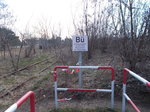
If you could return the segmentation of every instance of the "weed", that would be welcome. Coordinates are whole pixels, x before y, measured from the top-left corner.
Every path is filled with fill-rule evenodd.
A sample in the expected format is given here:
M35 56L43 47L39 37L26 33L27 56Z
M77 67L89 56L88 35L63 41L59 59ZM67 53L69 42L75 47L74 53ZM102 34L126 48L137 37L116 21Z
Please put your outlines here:
M6 108L10 106L9 104L5 105L0 104L0 110Z
M43 85L45 81L47 81L50 77L50 75L48 74L43 76L42 77L42 78L34 84L33 89L34 90L36 90Z
M3 81L4 83L3 84L7 85L5 84L10 85L11 85L15 83L15 78L13 77L9 77L11 78L8 78Z
M43 54L39 55L37 57L31 58L22 58L20 61L19 66L25 66L36 62L41 61L49 55L47 54Z

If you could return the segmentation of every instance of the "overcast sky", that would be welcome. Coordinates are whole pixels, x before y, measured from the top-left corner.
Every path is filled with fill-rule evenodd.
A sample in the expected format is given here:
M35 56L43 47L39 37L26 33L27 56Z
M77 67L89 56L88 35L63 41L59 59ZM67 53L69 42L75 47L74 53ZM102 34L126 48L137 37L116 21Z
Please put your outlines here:
M73 30L72 18L75 14L77 17L80 11L81 14L81 0L5 0L8 5L13 12L13 13L17 18L17 20L15 24L15 30L23 32L21 31L23 31L27 28L26 27L31 31L33 31L32 27L34 27L39 24L37 23L40 21L46 20L50 22L48 23L51 23L51 26L56 27L60 26L62 31L62 36L64 36L71 35L74 29Z

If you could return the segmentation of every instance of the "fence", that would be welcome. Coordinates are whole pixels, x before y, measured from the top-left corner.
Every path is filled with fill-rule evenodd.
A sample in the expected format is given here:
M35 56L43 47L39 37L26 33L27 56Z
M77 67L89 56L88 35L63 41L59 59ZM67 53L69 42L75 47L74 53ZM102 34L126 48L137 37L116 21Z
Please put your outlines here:
M6 110L5 112L15 112L29 97L30 99L30 112L35 112L35 96L34 92L30 91L28 92L15 103Z
M115 78L114 72L114 68L107 66L57 66L54 68L54 72L53 74L54 78L54 82L55 98L55 106L57 109L58 105L58 96L57 92L60 91L72 91L89 92L106 92L111 93L111 107L113 110L114 106L114 76ZM79 69L110 69L111 71L112 76L111 79L111 89L91 89L75 88L58 88L57 85L57 69L74 69L72 70ZM129 102L136 112L141 112L140 110L133 102L126 93L126 87L127 77L127 73L128 73L132 76L137 79L145 85L145 86L150 87L150 82L146 80L137 74L126 68L124 68L123 73L123 85L122 102L122 112L125 112L126 110L126 99ZM35 112L35 96L34 92L30 91L27 93L22 97L14 104L8 108L5 112L15 112L29 97L30 99L30 112Z
M128 102L129 102L136 112L142 112L140 110L133 102L126 93L126 84L127 76L127 72L132 76L137 79L143 83L144 83L145 86L150 87L150 82L149 82L143 78L141 77L137 74L126 68L124 68L123 73L123 86L122 101L122 112L125 112L126 110L126 98Z
M55 100L55 106L57 109L58 105L58 91L73 91L88 92L106 92L111 93L111 107L113 110L114 106L114 68L107 66L56 66L54 69L54 74L53 72L54 80L54 84ZM57 85L57 69L110 69L111 71L112 76L111 79L111 89L89 89L73 88L58 88Z

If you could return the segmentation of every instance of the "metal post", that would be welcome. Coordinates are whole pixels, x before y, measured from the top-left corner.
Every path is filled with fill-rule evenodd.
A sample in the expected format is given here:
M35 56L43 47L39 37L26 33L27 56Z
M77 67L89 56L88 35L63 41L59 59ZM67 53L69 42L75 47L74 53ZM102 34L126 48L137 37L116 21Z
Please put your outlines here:
M126 84L123 84L123 88L122 97L122 112L125 112L126 110L126 99L124 94L126 94Z
M35 95L32 91L31 95L32 94L30 97L30 110L31 112L35 112Z
M114 109L114 79L111 83L111 108Z
M79 74L78 72L79 82L79 88L82 88L83 82L82 74L82 70L81 68ZM79 52L79 57L78 62L81 67L82 65L82 52Z
M57 89L57 81L54 82L54 86L55 98L55 107L56 109L58 107L58 103L57 99L58 101Z
M148 34L150 37L150 9L149 7L148 16Z

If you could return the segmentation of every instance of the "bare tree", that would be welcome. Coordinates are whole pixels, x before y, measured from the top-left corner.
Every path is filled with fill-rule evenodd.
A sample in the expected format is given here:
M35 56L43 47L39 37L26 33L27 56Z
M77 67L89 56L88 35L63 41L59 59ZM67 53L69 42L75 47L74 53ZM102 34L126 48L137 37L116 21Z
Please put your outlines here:
M24 38L25 48L25 57L30 57L36 53L35 48L35 47L37 43L37 38L33 36L31 35L33 34L27 33L24 34L25 40Z
M37 26L34 26L35 31L39 36L40 37L39 42L39 46L42 50L46 51L50 51L48 43L48 39L50 39L51 35L51 24L49 20L45 18L43 18L43 19L39 21Z
M16 65L17 70L19 67L20 58L21 58L22 49L24 45L24 38L25 38L23 33L20 33L21 37L21 42L18 55Z
M9 27L13 25L16 20L15 18L9 9L7 4L6 4L4 0L1 0L0 3L0 26L3 27Z
M92 52L96 49L100 49L103 53L107 52L108 48L112 42L116 42L119 47L115 47L119 52L121 59L122 57L123 62L128 63L128 64L131 69L135 69L137 63L141 61L146 59L147 55L143 55L143 54L147 54L147 51L148 45L146 41L147 40L150 33L149 26L149 15L147 11L148 11L148 3L147 1L137 0L112 0L105 5L104 6L104 1L98 0L83 0L83 11L82 20L80 21L80 25L74 22L75 27L79 34L86 35L89 37L89 45L88 58L90 59L92 56Z
M11 24L12 26L15 21L15 18L14 17L8 8L8 5L2 0L0 2L0 28L6 28L11 26ZM6 54L5 55L6 51L6 45L2 40L2 35L0 39L1 40L0 45L4 52L4 58L5 60L5 56Z
M143 57L142 53L143 51L146 46L145 45L144 46L146 37L147 33L147 29L149 16L147 13L144 17L141 15L140 17L140 14L144 14L145 13L141 13L149 9L147 8L146 10L146 1L143 5L142 3L139 7L139 5L136 0L123 1L119 0L120 6L120 13L122 18L122 22L124 34L124 39L122 39L122 43L120 51L123 60L129 62L129 65L131 69L135 69L136 63L137 63L145 58ZM147 19L143 21L143 18L146 18L148 18ZM121 8L124 7L124 10ZM140 7L143 7L143 9L141 8ZM139 24L140 23L142 24ZM145 30L142 30L143 29Z
M8 54L9 53L12 65L12 66L14 69L15 71L16 69L15 61L13 60L15 60L13 55L12 52L11 47L14 46L18 46L16 45L20 44L19 37L15 35L15 33L9 29L5 28L0 28L0 37L1 41L3 44L2 48L3 46L5 51L8 50Z

